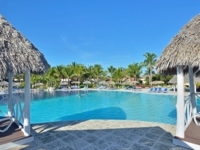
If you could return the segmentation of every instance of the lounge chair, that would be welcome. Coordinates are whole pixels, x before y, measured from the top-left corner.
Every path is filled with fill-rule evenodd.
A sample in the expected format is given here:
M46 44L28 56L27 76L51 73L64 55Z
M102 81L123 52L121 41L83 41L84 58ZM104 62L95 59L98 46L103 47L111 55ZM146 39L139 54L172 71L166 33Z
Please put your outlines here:
M200 126L200 113L196 113L194 116L194 121L197 126Z
M142 88L138 86L139 87L136 87L133 89L141 91Z
M155 87L152 92L157 92L157 88Z
M153 92L153 88L151 88L150 87L149 92Z
M133 90L133 86L129 86L128 90L129 88L129 90Z
M4 115L5 116L0 116L0 122L2 125L2 122L9 121L9 124L5 126L5 128L4 129L0 129L0 131L1 133L7 131L9 129L13 122L12 119L13 118L6 115L8 114L6 114L0 110L0 113Z
M158 93L162 92L162 88L160 86L157 91Z
M168 92L168 88L164 88L163 93L167 93Z

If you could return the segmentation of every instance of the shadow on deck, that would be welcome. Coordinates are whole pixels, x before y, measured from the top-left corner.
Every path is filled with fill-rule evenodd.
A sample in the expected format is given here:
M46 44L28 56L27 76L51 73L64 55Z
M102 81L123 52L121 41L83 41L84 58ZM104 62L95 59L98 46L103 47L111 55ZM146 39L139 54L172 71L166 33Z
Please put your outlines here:
M12 124L8 130L6 132L0 133L0 149L5 149L16 146L18 145L27 143L33 141L33 136L25 137L22 131L18 127L15 123L12 123ZM0 122L0 129L2 129L6 127L9 123L9 121L3 121L5 122Z
M200 149L200 126L198 126L193 122L195 121L191 121L190 125L188 127L185 132L185 138L174 137L175 144L177 142L183 146L187 147L191 147L191 146L196 149L196 148L199 149ZM197 119L200 123L200 118L198 118Z

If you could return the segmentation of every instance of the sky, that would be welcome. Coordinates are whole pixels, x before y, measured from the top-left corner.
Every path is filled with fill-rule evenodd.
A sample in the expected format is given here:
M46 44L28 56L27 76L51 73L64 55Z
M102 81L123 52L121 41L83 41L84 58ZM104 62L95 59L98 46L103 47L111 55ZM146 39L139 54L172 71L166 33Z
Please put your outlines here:
M172 38L179 32L181 28L200 12L200 0L150 0L124 0L126 1L118 0L48 0L18 0L13 1L5 0L0 0L0 13L20 32L38 48L44 55L48 62L51 66L64 65L68 65L74 62L87 66L97 64L101 64L105 70L111 65L115 67L122 67L127 68L129 64L142 62L145 58L143 55L147 52L154 53L159 57L164 49L169 43Z

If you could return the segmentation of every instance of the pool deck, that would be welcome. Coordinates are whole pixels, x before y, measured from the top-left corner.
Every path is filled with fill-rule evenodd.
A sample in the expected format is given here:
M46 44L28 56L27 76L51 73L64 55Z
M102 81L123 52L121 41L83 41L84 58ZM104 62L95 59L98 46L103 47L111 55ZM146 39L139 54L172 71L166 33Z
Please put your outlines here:
M124 120L87 120L83 121L71 121L57 122L36 124L32 125L31 134L34 136L35 140L29 144L17 146L8 150L16 150L20 149L27 150L91 150L189 150L183 147L177 146L172 143L172 140L176 130L176 126L172 125L152 122L132 121ZM148 93L148 89L143 89L135 91L131 90L113 90L116 91L132 92L141 93ZM176 92L170 91L167 93L149 93L150 94L176 95ZM185 91L185 95L189 95L189 93ZM88 89L91 90L98 90L96 89Z
M33 142L26 145L21 145L8 150L16 150L20 149L27 150L187 150L187 149L173 144L172 139L175 133L175 126L171 125L138 121L102 120L88 120L84 121L71 121L48 123L38 124L32 125L32 134L35 139Z

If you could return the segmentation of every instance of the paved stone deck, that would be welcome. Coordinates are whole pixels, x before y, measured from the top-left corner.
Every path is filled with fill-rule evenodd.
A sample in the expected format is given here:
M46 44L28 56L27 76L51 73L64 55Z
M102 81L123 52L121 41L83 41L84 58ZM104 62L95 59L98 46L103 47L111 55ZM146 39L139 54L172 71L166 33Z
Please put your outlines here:
M174 145L172 142L172 138L175 133L175 126L171 125L156 123L142 122L138 121L134 121L104 120L88 120L86 121L70 121L40 124L32 125L32 134L35 138L34 142L24 145L9 149L12 150L16 150L20 149L27 150L189 150L179 146Z

